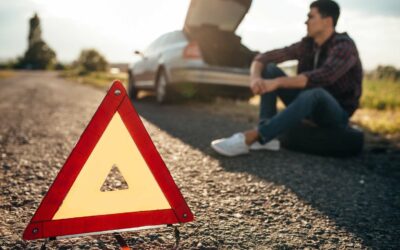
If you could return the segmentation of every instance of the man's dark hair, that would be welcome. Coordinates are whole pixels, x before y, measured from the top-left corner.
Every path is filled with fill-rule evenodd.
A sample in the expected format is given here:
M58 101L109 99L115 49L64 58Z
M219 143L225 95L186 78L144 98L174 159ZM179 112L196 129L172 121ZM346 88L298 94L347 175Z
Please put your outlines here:
M311 3L310 8L317 8L322 17L332 17L334 27L336 27L337 22L340 14L340 9L339 5L335 2L331 0L318 0Z

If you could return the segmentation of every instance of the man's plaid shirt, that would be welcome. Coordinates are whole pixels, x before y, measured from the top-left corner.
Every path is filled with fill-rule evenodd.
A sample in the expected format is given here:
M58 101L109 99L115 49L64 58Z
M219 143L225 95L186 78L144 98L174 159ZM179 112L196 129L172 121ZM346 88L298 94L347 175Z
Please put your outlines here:
M307 76L308 80L305 88L322 87L332 94L347 113L351 116L358 107L362 89L362 67L356 46L352 39L345 33L335 33L319 48L315 43L311 37L305 37L299 42L287 47L270 51L256 56L255 60L267 65L269 63L280 63L289 60L298 60L298 73Z

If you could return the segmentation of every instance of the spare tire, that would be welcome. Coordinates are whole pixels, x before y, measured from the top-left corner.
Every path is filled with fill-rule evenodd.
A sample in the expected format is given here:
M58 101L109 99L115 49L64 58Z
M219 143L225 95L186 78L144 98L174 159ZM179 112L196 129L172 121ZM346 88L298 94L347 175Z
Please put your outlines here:
M291 150L320 155L324 156L347 157L357 155L362 151L364 142L364 135L362 131L352 127L340 128L324 128L312 126L302 123L287 131L279 137L282 147Z

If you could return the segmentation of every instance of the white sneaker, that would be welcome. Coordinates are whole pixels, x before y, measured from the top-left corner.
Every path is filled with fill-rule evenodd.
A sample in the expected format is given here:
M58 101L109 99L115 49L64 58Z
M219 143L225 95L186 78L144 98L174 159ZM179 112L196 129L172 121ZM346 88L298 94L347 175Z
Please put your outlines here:
M261 144L257 141L252 144L251 143L250 149L253 150L265 150L278 151L280 148L280 141L276 139L274 139L265 144Z
M226 156L230 156L230 157L249 153L249 147L245 142L245 137L243 133L237 133L228 138L224 138L212 141L211 143L211 147L217 152L222 155Z

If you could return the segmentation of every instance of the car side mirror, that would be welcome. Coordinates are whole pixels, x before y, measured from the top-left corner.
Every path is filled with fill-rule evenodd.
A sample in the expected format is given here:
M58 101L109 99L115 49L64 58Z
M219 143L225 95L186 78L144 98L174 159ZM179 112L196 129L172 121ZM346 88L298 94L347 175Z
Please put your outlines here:
M135 55L139 55L140 56L144 59L146 59L146 58L143 52L136 50L134 52Z

